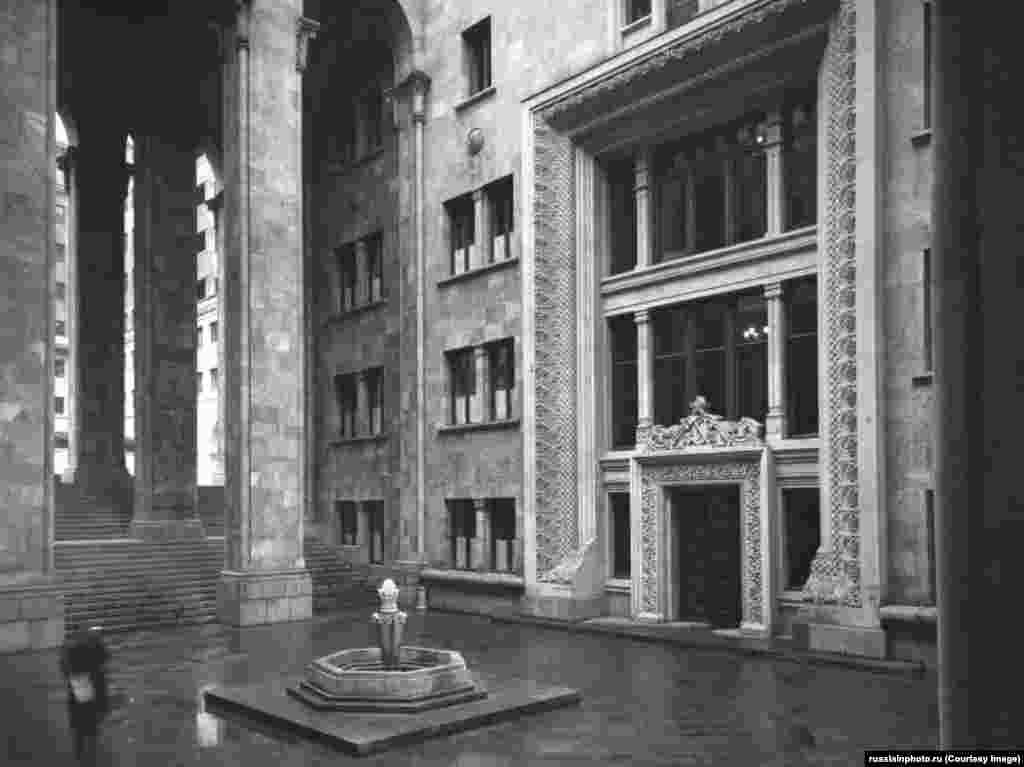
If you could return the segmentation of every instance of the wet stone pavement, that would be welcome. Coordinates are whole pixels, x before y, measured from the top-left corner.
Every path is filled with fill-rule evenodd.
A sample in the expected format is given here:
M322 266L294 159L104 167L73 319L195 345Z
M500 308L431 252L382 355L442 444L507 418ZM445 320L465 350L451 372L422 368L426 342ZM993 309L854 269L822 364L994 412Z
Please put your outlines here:
M894 675L671 646L628 639L497 622L481 617L434 612L409 615L406 643L458 650L489 688L513 677L579 688L582 704L363 757L355 757L299 737L217 717L202 710L201 691L209 685L257 682L300 673L309 660L342 648L374 645L375 639L365 609L300 623L238 629L209 626L107 637L112 653L111 684L116 700L99 745L101 765L244 765L248 767L344 764L414 766L501 767L508 765L774 765L861 765L865 748L937 748L938 730L935 678ZM0 656L0 765L73 765L58 653L53 652Z

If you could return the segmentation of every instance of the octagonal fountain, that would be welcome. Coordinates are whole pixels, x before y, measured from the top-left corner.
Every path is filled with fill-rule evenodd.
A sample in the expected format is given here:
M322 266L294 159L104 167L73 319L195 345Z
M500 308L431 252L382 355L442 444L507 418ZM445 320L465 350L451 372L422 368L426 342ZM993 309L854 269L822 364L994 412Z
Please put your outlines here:
M287 690L290 694L317 709L347 711L408 713L457 704L486 697L487 693L471 674L461 654L454 651L402 646L402 638L407 615L396 607L399 591L393 580L387 579L378 590L382 608L372 616L378 631L378 647L343 650L315 660L307 667L305 680Z
M300 678L271 680L247 685L211 687L202 693L207 713L229 718L241 717L241 723L256 721L333 744L359 756L431 737L436 737L580 702L578 690L538 684L529 679L492 680L491 689L486 690L457 651L402 645L407 615L398 609L399 588L388 578L378 590L380 609L371 617L377 628L378 647L345 648L309 662Z

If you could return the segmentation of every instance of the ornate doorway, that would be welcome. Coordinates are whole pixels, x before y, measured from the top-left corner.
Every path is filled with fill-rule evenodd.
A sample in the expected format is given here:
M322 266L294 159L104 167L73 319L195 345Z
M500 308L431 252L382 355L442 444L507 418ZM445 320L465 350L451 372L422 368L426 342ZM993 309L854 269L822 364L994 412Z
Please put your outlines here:
M671 487L669 491L675 535L677 613L679 620L706 622L717 628L738 628L742 618L742 571L740 517L740 488L736 485L706 485L698 486Z

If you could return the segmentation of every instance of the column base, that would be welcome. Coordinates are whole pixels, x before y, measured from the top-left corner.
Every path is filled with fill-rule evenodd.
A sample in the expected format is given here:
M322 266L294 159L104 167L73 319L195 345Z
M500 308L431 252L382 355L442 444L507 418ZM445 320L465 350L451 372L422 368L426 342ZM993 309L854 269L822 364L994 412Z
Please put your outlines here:
M523 598L522 609L525 614L537 617L574 622L599 617L607 613L607 598L603 593L589 594L581 594L568 585L543 583L528 591Z
M793 642L798 648L806 650L838 653L876 658L887 658L886 632L882 629L860 626L849 626L820 623L797 619L793 624L792 631Z
M236 627L305 620L313 617L313 588L311 575L307 569L270 571L222 571L218 592L218 615L221 622L227 625Z
M0 653L8 653L56 648L63 644L65 631L63 586L57 578L39 575L20 576L0 577Z
M197 517L192 519L174 520L133 520L130 525L129 536L147 541L163 541L204 538L205 533L202 521Z

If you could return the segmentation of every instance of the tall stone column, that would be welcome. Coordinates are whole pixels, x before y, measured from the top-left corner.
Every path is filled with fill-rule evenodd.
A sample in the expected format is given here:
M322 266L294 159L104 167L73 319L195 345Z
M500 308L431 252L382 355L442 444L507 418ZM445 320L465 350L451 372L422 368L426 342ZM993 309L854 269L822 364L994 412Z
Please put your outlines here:
M767 347L768 381L768 408L765 427L765 437L779 439L786 435L785 398L784 400L786 330L781 283L771 283L763 289L767 307L768 331Z
M219 594L220 620L233 626L303 619L312 616L312 583L303 558L302 519L305 505L304 456L305 447L302 230L301 193L301 121L300 80L308 34L301 23L301 0L252 0L238 9L226 94L225 185L227 227L225 261L224 309L226 445L227 560Z
M128 503L132 480L125 467L124 407L124 206L129 176L124 157L126 134L121 130L100 124L82 122L79 127L81 140L77 153L77 178L78 206L77 227L79 300L77 304L78 353L75 360L78 386L74 418L79 450L76 483L86 494L111 502Z
M195 152L190 142L177 142L154 136L135 136L135 377L136 483L132 535L142 538L202 537L203 529L196 510L197 460L196 434L197 400L195 366L196 342L195 255L199 248L195 227Z
M637 154L635 160L635 181L634 186L636 225L636 268L640 269L649 266L653 262L652 245L652 208L650 188L650 176L651 154L650 149L644 149Z
M638 391L638 430L649 429L653 424L653 393L654 389L653 374L653 348L652 331L650 323L650 312L645 309L640 309L634 315L637 337L637 369Z
M475 377L475 390L470 399L470 423L481 423L488 420L489 376L486 348L482 346L478 346L473 349Z
M491 551L491 542L490 517L488 511L486 499L473 499L476 530L476 536L472 543L472 557L471 568L480 571L486 571L491 569L490 555Z
M764 140L763 147L765 159L766 193L766 237L780 234L785 228L784 152L783 145L782 117L779 112L771 112L762 127Z
M54 257L55 175L55 2L16 0L6 3L0 31L0 101L4 117L0 123L0 275L0 414L0 598L0 653L57 646L63 641L64 628L62 592L53 570L52 467L52 422L54 330L50 274Z

